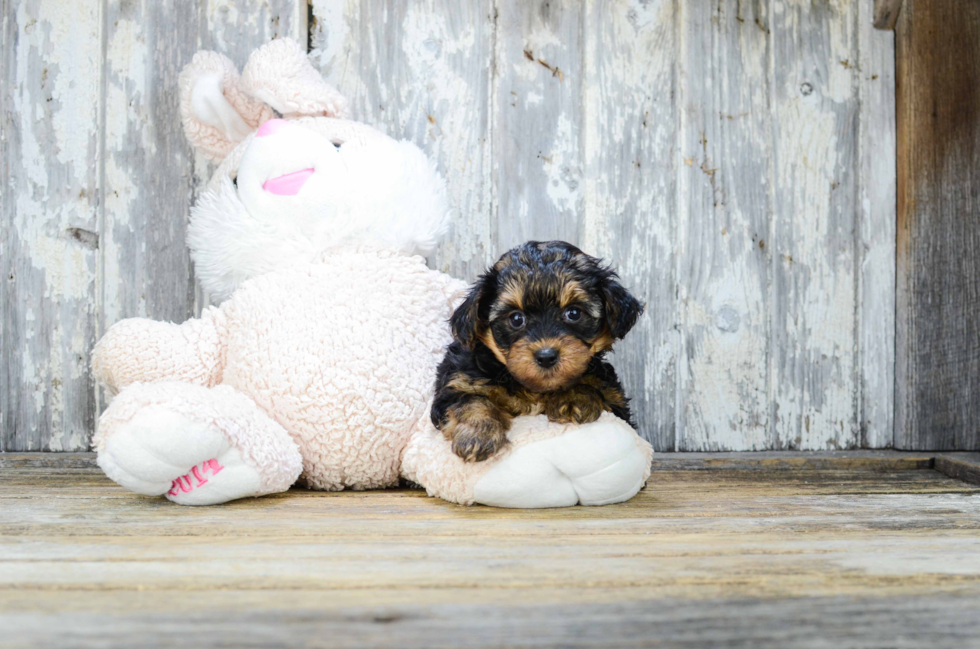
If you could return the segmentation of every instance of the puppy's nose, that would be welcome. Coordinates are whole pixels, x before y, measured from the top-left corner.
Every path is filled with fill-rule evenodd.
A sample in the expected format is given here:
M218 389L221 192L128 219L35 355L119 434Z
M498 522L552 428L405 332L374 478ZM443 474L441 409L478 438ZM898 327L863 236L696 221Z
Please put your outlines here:
M559 353L557 349L549 347L537 350L534 354L535 362L541 367L545 369L553 367L557 362L559 357Z

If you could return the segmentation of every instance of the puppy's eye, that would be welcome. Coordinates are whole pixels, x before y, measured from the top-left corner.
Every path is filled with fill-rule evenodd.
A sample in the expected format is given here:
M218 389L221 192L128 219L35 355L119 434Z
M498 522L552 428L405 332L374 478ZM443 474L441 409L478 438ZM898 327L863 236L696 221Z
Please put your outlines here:
M516 329L522 328L525 324L526 320L524 314L518 311L515 311L509 315L509 322L512 327Z
M577 307L570 307L565 310L564 315L565 320L569 322L576 322L580 320L582 316L582 311Z
M237 189L238 185L237 175L233 178L232 179L233 184Z
M339 150L343 144L343 140L335 139L331 141L331 142L335 148L335 149Z

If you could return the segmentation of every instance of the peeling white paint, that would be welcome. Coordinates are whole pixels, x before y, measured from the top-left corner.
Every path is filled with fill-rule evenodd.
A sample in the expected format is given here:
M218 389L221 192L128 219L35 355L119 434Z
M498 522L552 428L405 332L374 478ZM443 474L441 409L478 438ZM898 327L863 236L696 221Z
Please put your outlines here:
M751 6L731 0L707 4L636 0L553 3L550 12L515 0L399 4L372 0L314 0L313 61L351 100L355 116L420 145L444 172L456 213L451 237L431 261L435 267L472 278L507 246L528 238L565 237L610 260L649 308L614 357L646 429L668 447L688 450L845 447L864 441L879 447L891 441L894 346L894 164L879 149L894 149L894 79L892 34L871 30L867 8L852 0L788 0ZM141 161L189 178L188 193L207 179L210 167L178 146L180 124L156 124L150 100L161 74L149 24L137 13L108 20L105 96L100 92L102 17L96 4L48 1L17 4L16 88L10 94L20 141L10 235L20 250L18 289L35 300L20 310L23 334L15 355L26 404L13 416L36 427L31 448L84 449L89 350L95 324L159 310L161 297L134 283L153 272L142 265L167 245L174 244L173 269L181 262L179 211L171 224L147 222L147 205L160 201ZM303 39L307 4L300 1L205 0L205 44L242 64L255 45L284 32ZM70 236L70 227L99 234L99 250L92 250ZM105 105L105 152L99 160L99 102ZM102 193L106 218L100 225L96 209ZM105 188L98 186L97 164L104 164ZM188 41L179 55L187 61L195 46Z
M776 308L787 310L776 314L773 363L776 417L774 427L780 447L811 449L853 447L859 442L854 377L856 359L854 353L856 331L853 234L853 201L846 201L843 208L837 207L835 191L846 180L842 168L848 148L856 145L854 132L841 128L852 107L836 104L854 95L850 90L828 100L819 84L805 97L798 88L798 77L786 70L787 88L783 100L776 105L775 173L777 218L774 244L781 258L775 266ZM813 44L830 50L832 60L823 62L828 69L841 68L853 50L835 37L835 28L829 28L830 40ZM786 11L788 35L809 36L800 23L808 13L805 6ZM842 142L838 137L842 132L851 139ZM809 47L807 39L793 46Z
M311 58L329 81L339 88L346 88L348 83L345 73L349 70L346 64L349 48L353 45L349 23L345 16L344 5L332 0L312 0L313 13L316 18L316 26L313 36L314 48L311 52Z
M3 342L11 359L19 359L9 368L15 388L0 394L0 410L4 411L3 447L9 450L56 450L67 440L63 431L86 430L92 413L86 370L78 371L78 356L86 357L94 339L96 253L88 244L97 228L97 175L93 171L97 154L101 48L100 35L101 15L97 4L20 3L12 8L14 39L7 41L16 82L9 90L10 120L19 137L6 140L13 159L5 161L11 177L9 194L4 187L12 218L4 232L8 239L1 243L6 254L14 254L3 294L18 326L4 333Z
M862 207L860 218L860 290L859 332L860 368L859 413L866 444L872 447L891 446L893 442L895 369L896 191L895 51L894 32L875 29L872 24L873 6L869 3L858 3L858 48L860 55L858 68L861 136L857 155L861 166L859 188Z
M576 209L582 196L581 181L581 172L579 165L578 147L576 142L577 128L566 115L559 115L555 127L554 147L542 158L542 166L547 179L546 192L557 211L572 211Z

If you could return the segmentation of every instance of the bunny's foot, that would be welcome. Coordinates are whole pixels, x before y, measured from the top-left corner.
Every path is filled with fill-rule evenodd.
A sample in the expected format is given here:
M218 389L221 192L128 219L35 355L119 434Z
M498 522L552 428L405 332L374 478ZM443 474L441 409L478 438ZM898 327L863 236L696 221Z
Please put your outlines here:
M171 501L185 505L211 505L241 498L285 491L298 477L302 468L300 452L285 430L258 408L249 398L227 386L210 389L185 383L164 382L132 385L121 392L102 416L94 443L98 453L98 463L108 477L130 491L145 495L163 495Z

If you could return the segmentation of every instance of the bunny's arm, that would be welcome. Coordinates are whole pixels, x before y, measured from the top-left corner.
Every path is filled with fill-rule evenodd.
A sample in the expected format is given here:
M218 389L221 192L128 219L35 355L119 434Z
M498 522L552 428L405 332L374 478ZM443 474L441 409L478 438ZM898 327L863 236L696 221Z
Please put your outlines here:
M97 344L93 351L92 366L96 380L104 384L114 393L135 382L178 381L211 387L221 383L226 355L225 331L226 317L219 308L209 307L202 314L201 318L189 320L180 325L141 318L125 319L113 325Z

